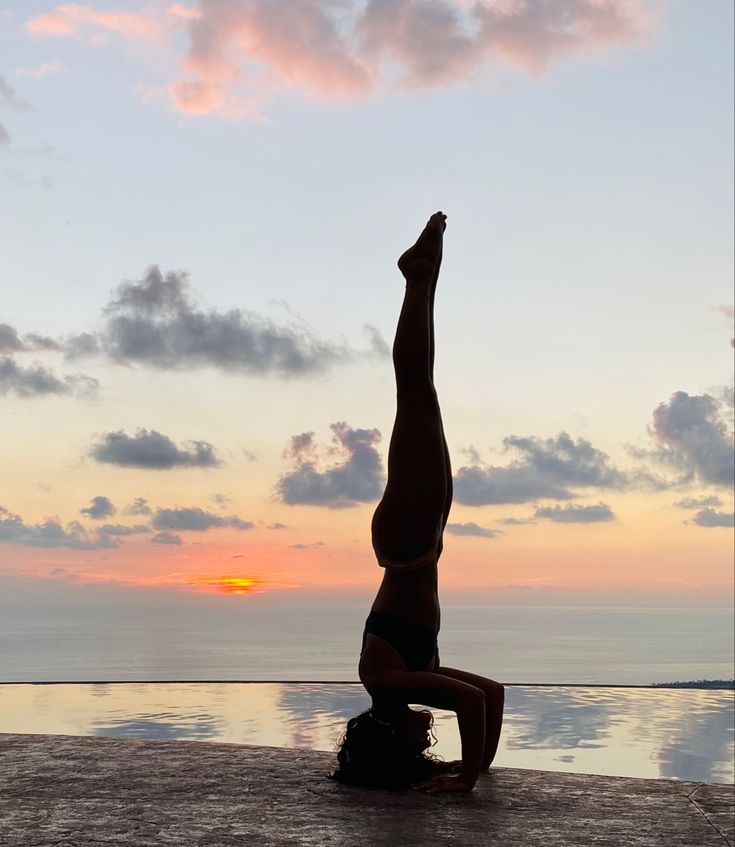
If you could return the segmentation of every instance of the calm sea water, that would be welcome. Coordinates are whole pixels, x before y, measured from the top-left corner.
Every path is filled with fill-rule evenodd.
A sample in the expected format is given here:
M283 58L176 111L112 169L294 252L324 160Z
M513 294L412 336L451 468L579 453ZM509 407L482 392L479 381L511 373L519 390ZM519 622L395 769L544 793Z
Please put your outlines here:
M0 681L195 680L357 680L356 668L367 605L287 605L250 603L248 597L242 602L222 602L204 607L81 608L74 611L49 608L42 615L10 610L0 615ZM733 613L731 609L644 608L504 607L445 605L439 642L442 664L470 670L509 683L646 684L679 680L729 679L735 676Z
M733 783L733 693L729 691L535 687L507 687L503 731L495 765L559 771L725 783ZM0 685L0 732L107 736L228 742L333 751L344 729L346 720L370 705L363 687L351 684L119 683L115 684ZM436 745L431 750L449 760L461 757L461 748L455 715L434 709Z

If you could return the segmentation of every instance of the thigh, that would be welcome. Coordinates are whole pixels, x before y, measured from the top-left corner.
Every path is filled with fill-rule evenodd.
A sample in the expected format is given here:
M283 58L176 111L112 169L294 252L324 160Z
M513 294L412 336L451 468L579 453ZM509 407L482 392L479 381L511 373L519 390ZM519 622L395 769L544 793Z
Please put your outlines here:
M400 402L390 441L388 460L388 478L384 495L373 516L372 531L374 546L384 554L398 560L409 560L423 555L438 543L437 526L440 530L447 497L446 465L443 436L434 390L425 396L418 394L409 401L405 398Z
M386 498L397 503L402 502L408 509L429 510L436 514L442 514L447 496L447 472L443 436L440 420L432 415L423 414L420 409L409 407L398 411L391 436L388 455L388 476L385 493Z
M444 676L467 683L481 689L487 693L496 691L502 687L500 683L482 676L461 670L440 665L436 668L435 672Z

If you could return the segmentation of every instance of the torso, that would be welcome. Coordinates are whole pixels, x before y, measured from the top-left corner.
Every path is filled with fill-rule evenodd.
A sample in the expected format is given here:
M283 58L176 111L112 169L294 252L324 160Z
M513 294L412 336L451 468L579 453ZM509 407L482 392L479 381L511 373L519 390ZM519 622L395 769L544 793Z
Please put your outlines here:
M440 608L438 596L438 573L437 564L433 563L414 571L401 572L388 568L370 610L396 615L438 633L440 626ZM370 694L374 684L380 674L388 670L406 670L403 662L397 651L381 637L368 632L364 650L359 663L359 677ZM438 662L436 656L424 671L434 671Z

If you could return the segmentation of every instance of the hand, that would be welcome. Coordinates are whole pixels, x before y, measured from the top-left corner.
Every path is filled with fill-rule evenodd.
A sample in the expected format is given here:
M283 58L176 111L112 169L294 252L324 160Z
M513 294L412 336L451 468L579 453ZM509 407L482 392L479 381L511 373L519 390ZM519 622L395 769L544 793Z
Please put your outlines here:
M425 782L415 785L414 788L429 794L453 792L468 792L472 791L473 786L458 776L437 776Z
M458 760L451 760L443 762L443 766L448 773L458 773L461 769L462 763L462 759Z

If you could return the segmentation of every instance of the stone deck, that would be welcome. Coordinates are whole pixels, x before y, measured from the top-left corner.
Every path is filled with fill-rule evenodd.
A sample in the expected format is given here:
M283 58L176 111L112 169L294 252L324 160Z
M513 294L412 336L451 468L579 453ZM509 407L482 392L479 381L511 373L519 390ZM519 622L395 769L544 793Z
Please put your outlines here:
M733 786L555 773L502 768L482 777L470 795L426 795L412 790L396 793L346 788L324 778L335 758L329 753L230 744L84 737L0 734L0 846L5 847L89 847L102 844L130 847L171 844L177 847L283 847L297 845L331 847L432 847L436 845L524 847L598 847L733 847Z

